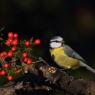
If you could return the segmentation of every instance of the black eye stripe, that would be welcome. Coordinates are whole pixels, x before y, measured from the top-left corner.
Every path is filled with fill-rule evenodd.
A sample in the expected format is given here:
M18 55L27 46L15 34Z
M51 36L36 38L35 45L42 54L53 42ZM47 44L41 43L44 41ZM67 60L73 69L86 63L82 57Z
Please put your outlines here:
M54 42L63 42L61 41L51 41L51 43Z

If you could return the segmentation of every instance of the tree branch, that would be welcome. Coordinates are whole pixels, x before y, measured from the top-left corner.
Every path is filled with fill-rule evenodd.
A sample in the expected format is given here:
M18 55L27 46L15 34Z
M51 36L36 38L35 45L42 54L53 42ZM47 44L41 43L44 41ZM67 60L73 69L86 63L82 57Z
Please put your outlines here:
M8 87L1 87L0 90L0 95L16 95L15 90L26 89L30 88L28 89L33 90L45 90L47 91L53 89L52 86L52 85L56 86L66 93L67 95L67 93L71 95L71 94L74 95L95 95L95 82L93 81L89 81L82 79L75 78L72 76L70 76L63 71L58 69L58 68L50 66L42 59L40 59L40 63L29 65L27 65L27 68L28 72L37 76L40 76L46 79L45 80L44 82L47 82L47 80L49 84L48 85L46 84L43 85L43 84L39 86L37 85L33 86L29 85L32 83L28 83L27 85L27 82L24 86L23 82L17 83L15 85L11 85ZM4 93L8 93L9 94L4 94ZM25 67L26 69L26 66Z

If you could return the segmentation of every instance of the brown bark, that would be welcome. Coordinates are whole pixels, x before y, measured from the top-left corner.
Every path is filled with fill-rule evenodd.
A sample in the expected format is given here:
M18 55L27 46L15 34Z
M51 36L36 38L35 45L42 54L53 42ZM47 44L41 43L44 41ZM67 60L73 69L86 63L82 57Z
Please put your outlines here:
M41 63L29 65L27 66L27 70L31 73L36 74L34 75L39 75L47 79L44 81L49 81L50 85L49 86L45 85L40 86L42 87L35 86L34 88L30 87L30 85L24 86L23 83L18 83L14 85L6 86L4 88L4 86L0 88L0 95L14 95L16 94L15 91L16 90L30 88L31 90L35 90L36 88L36 90L41 89L46 90L48 91L49 89L48 88L52 89L52 86L51 85L57 86L58 87L66 93L70 94L71 95L95 95L95 83L94 81L90 81L82 79L75 78L72 76L70 76L63 71L58 69L54 67L49 66L49 65L44 62L41 62ZM25 69L26 71L26 67L25 65Z

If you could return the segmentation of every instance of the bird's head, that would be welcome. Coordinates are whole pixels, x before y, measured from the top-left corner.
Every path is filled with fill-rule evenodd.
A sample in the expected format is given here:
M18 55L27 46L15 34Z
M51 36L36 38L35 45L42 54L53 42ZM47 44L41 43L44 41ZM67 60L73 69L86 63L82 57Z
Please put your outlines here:
M53 37L50 41L50 48L58 48L62 46L64 42L63 38L59 36L57 36Z

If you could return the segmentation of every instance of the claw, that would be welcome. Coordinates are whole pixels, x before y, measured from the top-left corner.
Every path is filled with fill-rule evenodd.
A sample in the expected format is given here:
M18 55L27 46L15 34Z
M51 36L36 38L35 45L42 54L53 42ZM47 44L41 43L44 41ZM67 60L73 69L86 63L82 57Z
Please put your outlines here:
M48 92L49 91L53 89L51 87L47 87Z
M55 84L55 81L54 81L50 79L46 79L45 82L49 82L51 84Z

